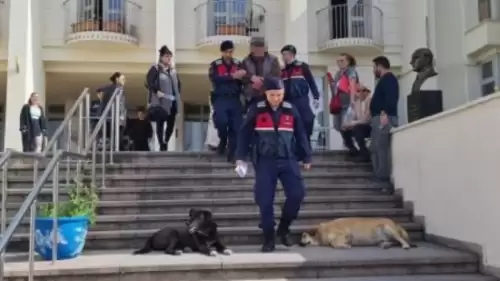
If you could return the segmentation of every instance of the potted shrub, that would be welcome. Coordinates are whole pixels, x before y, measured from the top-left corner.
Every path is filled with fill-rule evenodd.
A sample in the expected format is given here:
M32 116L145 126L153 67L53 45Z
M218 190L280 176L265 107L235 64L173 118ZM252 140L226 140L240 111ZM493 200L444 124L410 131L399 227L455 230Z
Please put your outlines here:
M98 196L93 187L88 184L79 183L77 182L68 189L69 198L59 203L56 209L53 203L45 203L41 205L35 223L35 250L44 260L52 260L53 228L53 218L56 217L58 229L57 238L58 242L57 247L57 259L61 260L74 258L80 255L84 247L89 226L95 223L95 218L98 201Z

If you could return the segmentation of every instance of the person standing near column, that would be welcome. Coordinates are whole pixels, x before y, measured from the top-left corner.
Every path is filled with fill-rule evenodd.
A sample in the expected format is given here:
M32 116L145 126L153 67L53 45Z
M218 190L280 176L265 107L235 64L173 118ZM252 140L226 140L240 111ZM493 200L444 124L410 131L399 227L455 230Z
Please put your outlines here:
M159 62L150 68L146 76L146 86L149 92L148 104L148 112L150 119L156 123L156 133L161 152L168 150L168 143L173 133L178 109L178 99L180 99L181 87L181 82L176 71L172 65L173 52L166 46L162 46L159 51ZM166 122L166 128L164 131L164 127Z
M241 103L242 87L242 82L241 80L247 71L241 69L241 62L233 58L234 46L233 41L225 41L220 44L221 57L210 64L209 73L209 78L212 83L213 90L211 97L211 103L213 107L213 122L218 132L218 136L220 140L217 151L222 156L226 151L226 145L228 149L227 154L227 161L232 163L237 143L237 132L241 126L243 115L243 108Z
M304 123L309 142L313 132L315 115L310 106L309 97L309 91L311 91L314 99L313 105L316 109L319 105L319 92L313 76L310 70L309 65L296 59L297 49L292 45L286 45L281 50L282 58L285 63L285 67L282 69L281 76L284 82L285 92L285 100L293 104L297 109Z
M372 117L371 124L372 129L371 134L372 162L376 180L386 182L390 182L391 170L391 158L390 154L391 144L391 128L398 126L398 116L397 107L399 99L399 83L397 78L390 70L390 63L388 59L382 55L373 59L373 71L375 76L379 79L372 96L370 106L370 112Z
M47 121L45 117L44 111L39 102L39 95L36 93L32 93L29 98L28 103L23 106L21 110L20 117L20 129L22 136L23 148L23 152L32 152L41 153L43 148L43 142L46 135L47 129Z
M252 161L255 172L254 197L260 211L260 227L263 232L264 241L262 247L262 252L271 252L275 250L275 239L274 202L278 179L280 180L285 192L286 200L283 206L280 221L276 233L285 246L293 245L289 235L292 222L297 218L305 193L305 188L300 169L299 161L303 161L305 170L311 168L311 151L300 115L292 104L283 100L284 92L283 84L280 78L265 78L264 83L266 100L258 102L250 107L240 131L236 156L236 166L238 167L246 165L245 161L252 147Z

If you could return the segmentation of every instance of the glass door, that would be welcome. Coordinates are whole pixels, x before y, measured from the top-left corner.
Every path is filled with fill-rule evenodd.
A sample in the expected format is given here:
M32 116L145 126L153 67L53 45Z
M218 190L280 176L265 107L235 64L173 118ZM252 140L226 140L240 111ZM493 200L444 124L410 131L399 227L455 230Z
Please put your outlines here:
M195 120L186 118L184 122L184 126L183 149L185 151L205 151L205 144L206 134L208 127L208 121L202 121L194 119Z
M350 37L359 38L366 38L367 34L367 28L366 24L369 20L368 15L371 8L367 5L369 1L363 0L348 0L347 2L349 11L348 16L349 14L350 32Z
M210 109L208 105L190 104L184 103L184 110L183 141L183 151L202 151L206 150L205 144L207 133L210 114Z

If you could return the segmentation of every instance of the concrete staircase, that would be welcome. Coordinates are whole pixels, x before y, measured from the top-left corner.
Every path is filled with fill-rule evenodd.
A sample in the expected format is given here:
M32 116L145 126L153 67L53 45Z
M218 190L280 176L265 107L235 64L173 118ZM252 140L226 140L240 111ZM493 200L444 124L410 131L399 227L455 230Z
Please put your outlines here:
M253 202L252 187L253 175L245 179L238 178L230 165L212 154L120 152L116 155L115 164L107 165L108 175L105 189L99 190L101 200L97 222L88 234L85 254L76 260L57 262L54 266L47 262L37 262L37 280L70 280L81 281L96 277L100 280L269 280L373 281L378 280L418 281L487 281L496 279L479 275L479 259L470 254L424 242L423 226L413 221L411 210L403 208L401 197L383 192L385 185L372 182L369 165L355 164L345 161L343 152L326 152L314 156L314 169L303 173L308 190L299 219L292 228L295 236L323 221L341 217L357 216L370 217L389 217L402 224L420 247L406 251L399 248L384 250L374 247L362 247L345 250L311 247L279 248L277 252L270 254L258 253L260 238L257 209ZM142 256L131 256L132 249L140 247L151 233L164 226L182 226L188 212L193 206L212 210L219 225L223 239L236 253L231 256L207 257L195 254L172 257L158 253ZM29 226L26 220L21 226L9 246L9 262L6 267L8 280L25 280L27 265L24 253L28 244L27 234ZM10 171L9 180L8 209L10 214L16 211L31 187L33 171L28 167L20 167ZM51 201L50 181L40 196L39 201ZM283 201L283 194L281 190L277 199L277 208ZM61 198L66 197L62 187Z

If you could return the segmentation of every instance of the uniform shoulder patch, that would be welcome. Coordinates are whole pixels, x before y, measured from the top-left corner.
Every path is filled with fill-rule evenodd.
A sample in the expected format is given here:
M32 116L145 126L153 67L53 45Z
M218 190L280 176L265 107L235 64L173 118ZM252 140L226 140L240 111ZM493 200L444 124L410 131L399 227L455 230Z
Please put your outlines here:
M231 59L233 60L233 63L238 64L242 63L241 62L241 60L235 58Z
M300 66L304 64L302 61L300 61L296 60L295 63L295 65Z
M213 62L215 65L221 65L222 63L222 59L218 59Z
M266 102L265 101L261 101L257 103L257 107L261 108L266 106Z
M282 105L284 108L292 108L292 104L286 101L284 101Z

